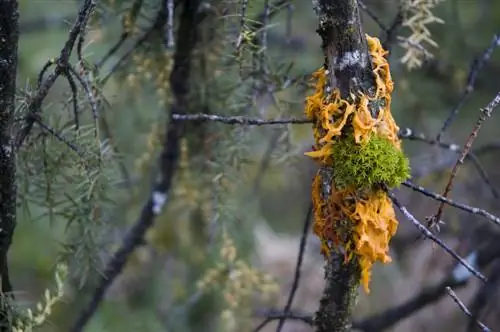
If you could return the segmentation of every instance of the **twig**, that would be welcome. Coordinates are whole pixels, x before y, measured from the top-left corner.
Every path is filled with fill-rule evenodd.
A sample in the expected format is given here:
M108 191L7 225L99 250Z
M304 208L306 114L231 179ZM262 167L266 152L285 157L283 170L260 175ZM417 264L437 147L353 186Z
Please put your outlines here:
M436 137L436 141L440 141L442 136L451 124L453 120L457 115L459 111L465 103L469 96L474 90L478 75L481 70L484 66L490 59L492 54L495 49L500 46L500 34L496 34L493 38L491 43L489 47L485 50L481 56L474 59L472 63L470 68L466 86L458 102L452 110L449 115L444 122L439 132Z
M465 144L459 157L453 168L449 179L444 192L442 196L446 198L451 190L453 185L453 181L457 174L459 166L463 164L466 157L473 143L477 136L482 124L487 118L491 117L492 113L496 107L500 104L500 93L498 93L494 99L483 109L481 109L479 117L474 128ZM432 218L431 222L439 224L443 212L444 206L443 201L439 206L436 215Z
M358 320L353 321L352 326L353 330L369 332L380 332L387 329L410 316L419 310L441 299L446 293L446 288L450 287L461 288L468 284L466 280L456 280L451 276L446 278L436 285L423 288L420 292L405 302L368 317ZM294 311L286 313L273 309L267 310L260 310L255 313L256 316L266 318L253 332L257 332L271 322L280 319L298 320L313 326L313 315Z
M139 47L145 43L151 35L151 33L161 27L165 19L165 15L163 11L160 11L154 23L141 37L137 39L129 49L123 54L121 56L113 65L109 70L106 75L100 78L100 84L105 85L109 79L121 66L137 49Z
M169 121L163 149L159 159L161 174L160 179L155 185L148 200L145 204L137 221L128 232L122 242L121 246L109 261L92 295L90 302L79 315L70 332L81 332L98 308L111 284L122 271L129 256L142 241L145 233L154 224L155 218L162 210L166 203L175 173L180 151L179 141L183 133L183 127L173 121ZM185 112L188 108L189 80L191 68L191 59L196 43L196 31L200 20L197 14L199 1L192 2L185 3L180 19L179 32L177 36L176 49L174 56L174 65L170 77L170 85L174 96L174 100L169 115L169 119L176 112Z
M95 64L97 68L101 68L109 59L110 58L116 54L116 53L122 46L129 37L129 33L127 32L123 32L120 37L118 41L114 44L102 58Z
M376 332L383 331L414 314L414 313L430 304L435 302L442 298L446 293L446 287L450 286L455 287L464 287L468 283L447 278L436 285L423 288L421 291L407 301L397 305L382 312L366 318L353 322L353 329L369 332Z
M500 261L497 260L490 270L490 275L487 283L483 285L478 291L473 300L471 301L470 308L471 315L469 321L467 331L469 332L473 332L477 324L477 320L479 316L488 304L488 302L493 302L493 306L496 307L496 303L498 284L500 281ZM498 242L495 238L491 241L498 247ZM490 250L486 246L485 250L488 254L495 250ZM498 258L498 253L496 254L493 259Z
M303 124L308 124L312 122L305 118L295 118L275 119L265 120L257 118L245 117L238 116L230 117L211 114L197 113L199 114L190 114L184 115L174 114L173 119L177 121L187 121L200 122L209 121L222 123L232 125L262 126L269 125ZM443 149L449 150L458 153L461 151L460 146L456 144L437 141L427 137L425 134L415 132L410 128L401 128L398 135L400 138L410 140L423 142L432 145L436 145ZM490 180L475 154L468 153L465 158L471 161L481 177L496 199L500 196L497 190ZM258 188L258 182L256 182L255 190Z
M363 1L359 0L357 0L358 5L363 11L367 13L367 14L380 28L382 30L386 33L387 33L389 29L385 26L385 25L378 17Z
M313 316L309 314L294 312L290 311L286 313L278 310L269 310L264 310L266 311L260 310L255 312L253 316L261 317L265 317L265 320L258 325L258 326L251 331L258 332L262 330L266 326L273 321L278 320L292 320L301 321L306 324L311 326L315 324L314 323Z
M46 16L27 21L21 22L20 27L20 31L21 35L31 33L39 33L44 30L47 29L68 28L68 22L72 21L74 17L72 16L67 16L49 15L51 16Z
M173 48L175 44L174 37L174 12L175 8L174 4L174 0L165 0L165 3L167 15L167 20L165 28L166 32L166 45L167 49Z
M29 111L24 124L21 128L16 138L16 148L19 149L23 144L29 134L30 133L36 118L40 115L43 101L58 78L62 75L68 77L71 75L68 70L69 62L70 57L78 36L83 33L89 18L95 7L96 6L94 0L85 0L78 14L78 16L74 24L69 33L68 39L62 49L58 58L56 59L49 60L42 70L39 81L40 84L34 96L29 99L27 109ZM43 73L52 65L56 66L54 72L47 77L47 79L43 80Z
M312 217L313 206L310 202L305 220L299 247L299 251L296 265L293 283L291 288L287 302L284 309L284 313L285 315L289 314L293 301L294 297L299 285L301 272L301 268L306 245L308 232L309 232L310 224ZM282 330L285 320L280 318L276 331L279 332Z
M402 26L403 20L403 13L402 4L400 1L399 5L398 12L393 20L393 21L389 28L385 33L385 37L382 44L383 48L389 51L389 58L392 53L391 50L392 46L397 38L396 39L398 29Z
M436 200L449 205L470 213L472 214L479 215L484 217L495 225L500 226L500 218L482 209L476 207L472 207L465 204L456 202L451 199L445 197L436 193L430 191L420 186L409 181L404 181L403 185L413 190L421 193L428 197L430 197Z
M398 134L399 138L406 139L412 141L419 141L431 145L435 145L441 148L460 154L461 152L460 145L452 143L448 143L441 141L437 141L428 137L423 133L418 133L409 128L401 128ZM466 159L471 161L478 172L483 181L488 187L492 193L493 197L499 198L500 196L496 188L491 182L486 172L480 163L477 157L477 153L475 154L471 152L466 155Z
M300 124L311 123L310 119L297 118L279 119L265 120L257 118L244 117L238 116L228 117L216 115L199 113L197 114L173 114L172 118L176 121L187 121L202 122L207 121L220 122L225 124L236 125L258 126L269 125L273 125Z
M281 136L281 132L276 131L273 132L268 144L267 143L267 148L259 164L255 177L253 189L253 196L258 196L262 180L264 176L267 169L271 163L271 158L273 153L278 146L279 141Z
M471 318L473 317L471 313L465 305L458 297L455 293L450 287L446 287L446 291L464 313ZM475 320L476 324L480 327L483 332L490 332L492 331L481 322L477 320Z
M49 133L57 139L66 145L73 151L82 159L84 158L84 154L78 148L78 147L73 144L51 128L46 125L39 119L35 119L35 122L43 129Z
M443 242L438 238L431 232L410 213L399 201L394 194L389 192L389 195L395 206L402 212L404 216L416 226L425 236L433 241L442 248L455 259L470 272L483 282L487 282L486 277L481 273L475 269L466 261L462 258L452 249Z
M247 8L248 8L248 0L240 0L240 15L239 13L240 19L240 25L239 29L240 29L237 41L236 42L235 49L239 49L241 46L243 42L243 37L245 25Z

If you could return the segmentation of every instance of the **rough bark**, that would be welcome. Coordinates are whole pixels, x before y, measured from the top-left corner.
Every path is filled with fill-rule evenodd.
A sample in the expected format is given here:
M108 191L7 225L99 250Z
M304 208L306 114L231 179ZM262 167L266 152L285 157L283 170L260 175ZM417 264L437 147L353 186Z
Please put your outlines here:
M11 293L12 289L8 273L7 256L16 223L16 195L14 150L12 149L11 130L15 107L16 77L19 30L19 23L18 4L17 0L0 0L0 272L2 297L5 293ZM6 310L7 306L3 304L0 309L0 330L8 329L8 319Z
M366 38L362 30L357 0L313 0L313 5L319 20L319 27L317 31L322 40L322 47L325 58L325 64L329 71L328 86L333 89L335 87L339 88L342 98L349 99L352 93L359 92L372 95L375 84ZM345 263L342 253L332 253L325 266L325 274L326 284L315 319L315 323L318 332L341 332L350 331L352 325L351 316L357 300L358 288L360 281L360 269L356 260ZM326 200L332 193L332 168L324 166L321 171L322 183L322 195Z

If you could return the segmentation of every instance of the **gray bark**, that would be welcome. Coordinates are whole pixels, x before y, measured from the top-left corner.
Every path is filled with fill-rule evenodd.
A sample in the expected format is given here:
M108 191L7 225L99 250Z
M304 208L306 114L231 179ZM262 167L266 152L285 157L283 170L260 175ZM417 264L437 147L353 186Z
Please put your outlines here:
M319 22L319 27L317 31L322 40L322 47L325 59L325 65L329 72L328 85L331 89L337 87L340 91L342 99L350 99L350 93L359 92L366 94L374 94L375 81L366 39L361 24L357 0L313 0L313 6L318 16ZM352 313L357 301L358 289L360 282L360 270L358 262L354 259L345 264L343 253L332 252L325 265L325 276L326 284L315 319L315 325L318 332L344 332L352 330ZM325 200L332 194L332 168L323 166L321 170L322 182L322 195Z
M16 186L15 179L16 171L14 150L12 146L11 129L13 121L15 106L17 60L19 31L19 23L18 4L17 0L0 0L0 267L1 289L2 294L12 292L7 265L7 254L12 241L12 237L16 224ZM8 318L5 311L6 306L2 305L0 316L1 331L7 328Z

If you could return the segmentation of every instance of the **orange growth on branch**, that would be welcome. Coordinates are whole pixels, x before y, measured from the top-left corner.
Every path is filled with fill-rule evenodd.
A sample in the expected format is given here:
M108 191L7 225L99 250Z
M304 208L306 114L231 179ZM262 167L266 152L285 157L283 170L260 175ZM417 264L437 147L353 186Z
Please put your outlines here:
M385 186L397 186L409 176L408 162L401 150L401 143L398 137L398 128L391 114L391 96L394 86L391 78L389 65L385 57L387 53L382 47L378 39L367 36L368 44L376 86L372 94L368 96L360 91L351 91L349 99L343 99L338 88L332 90L327 87L327 70L322 68L313 74L313 78L316 82L314 93L306 99L305 113L307 117L313 121L315 144L314 151L305 153L325 166L334 168L330 192L326 196L321 171L317 174L313 182L312 195L315 213L314 233L322 240L322 253L329 256L332 250L343 250L346 261L357 258L361 271L361 282L368 293L372 265L377 261L388 263L391 259L388 254L389 242L396 231L398 225L392 205L385 191Z

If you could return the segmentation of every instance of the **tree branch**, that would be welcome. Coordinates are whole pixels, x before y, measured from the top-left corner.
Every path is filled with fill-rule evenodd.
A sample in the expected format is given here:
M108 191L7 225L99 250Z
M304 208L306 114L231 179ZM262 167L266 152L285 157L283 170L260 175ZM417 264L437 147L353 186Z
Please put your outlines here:
M160 178L151 190L151 194L148 200L144 205L139 218L123 239L121 246L111 258L106 267L94 291L90 302L81 313L70 331L81 332L97 310L107 291L113 282L123 270L128 258L142 242L145 234L153 225L156 217L160 213L167 202L169 193L177 166L180 150L180 139L183 134L184 126L172 120L173 113L183 114L187 112L189 105L188 99L189 91L189 83L191 68L191 60L197 39L197 28L201 20L198 14L199 0L186 0L183 5L183 9L179 19L179 24L175 51L173 59L174 63L170 78L170 87L175 98L170 108L167 126L167 131L162 151L159 160L161 174Z

